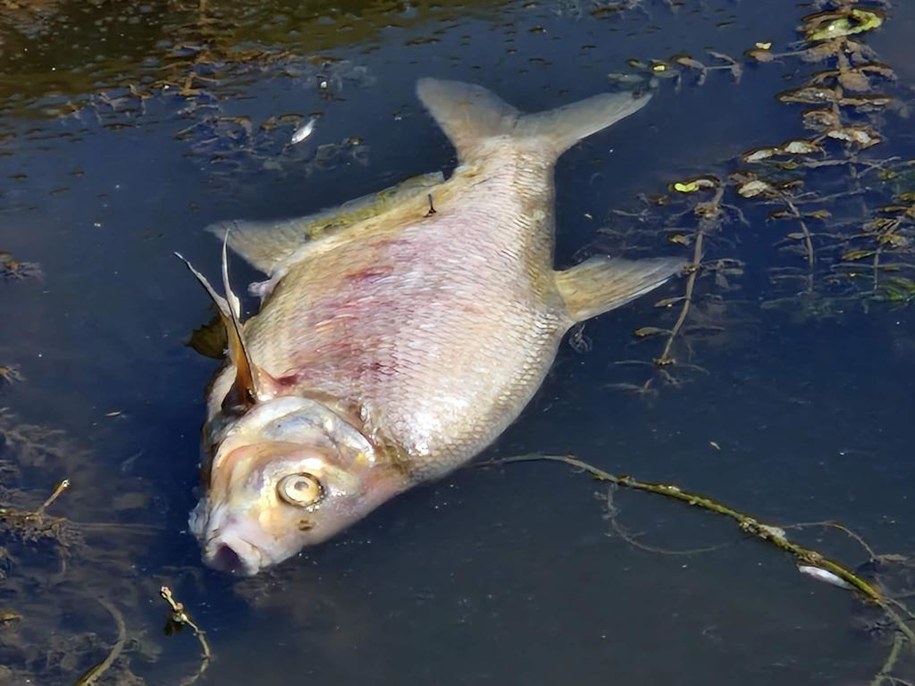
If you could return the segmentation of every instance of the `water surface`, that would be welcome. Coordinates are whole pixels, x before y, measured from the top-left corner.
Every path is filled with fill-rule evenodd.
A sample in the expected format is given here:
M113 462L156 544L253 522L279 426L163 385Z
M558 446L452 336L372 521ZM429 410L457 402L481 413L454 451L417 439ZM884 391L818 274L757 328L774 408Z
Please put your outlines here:
M677 9L664 2L422 3L167 3L80 3L61 0L4 12L1 34L0 249L40 266L42 276L0 281L0 365L13 366L24 381L0 386L0 404L9 408L0 445L0 495L20 508L36 508L61 477L74 483L52 510L76 521L118 524L89 530L61 570L52 544L3 541L0 602L22 618L0 626L0 652L9 683L70 684L106 655L117 630L96 596L114 601L124 615L129 639L109 683L176 683L196 669L197 645L189 635L164 639L158 586L169 583L207 632L216 656L203 679L213 684L724 684L854 684L871 680L889 647L859 628L870 616L850 593L801 576L789 556L741 535L714 516L644 494L615 492L620 522L642 544L679 551L726 544L710 552L674 556L642 549L609 532L598 485L555 464L463 470L437 485L408 493L334 541L254 580L237 580L203 568L185 520L194 503L204 386L218 364L185 346L191 332L212 316L205 297L172 252L214 274L219 245L201 228L218 219L300 216L418 174L453 167L455 153L413 96L415 80L426 75L481 83L524 110L546 109L614 87L610 74L645 74L634 62L687 54L711 66L729 64L708 54L711 49L743 65L739 81L725 68L658 83L654 101L636 116L572 149L557 165L558 266L567 266L596 249L630 255L692 253L667 237L696 230L690 195L658 207L639 198L668 193L668 184L706 173L725 180L747 150L805 136L800 107L775 98L825 67L790 57L759 65L742 53L762 41L781 53L802 47L797 27L811 7L790 2L742 3L719 0ZM839 520L881 552L908 553L914 516L910 494L915 331L909 298L891 302L865 279L828 279L841 256L824 248L817 259L815 292L771 279L772 270L805 264L771 246L793 229L766 217L773 208L730 193L731 219L709 238L705 258L740 260L745 273L700 279L694 323L708 325L675 345L678 366L653 369L662 341L632 337L638 327L670 327L676 311L652 307L655 299L680 295L683 282L584 327L584 345L563 345L553 371L528 410L486 454L571 453L611 471L690 487L774 523ZM912 158L913 141L903 109L915 80L907 31L915 15L904 5L890 10L884 28L862 37L900 77L878 85L901 106L853 118L880 130L886 140L862 154L873 160ZM819 196L855 188L857 195L828 204L836 232L915 187L906 173L858 180L839 167L793 171ZM840 535L812 528L797 536L854 567L868 556ZM320 116L314 135L300 147L287 145L294 128L310 116ZM258 276L236 260L233 277L241 284ZM910 279L911 250L892 253ZM620 390L650 381L648 394Z

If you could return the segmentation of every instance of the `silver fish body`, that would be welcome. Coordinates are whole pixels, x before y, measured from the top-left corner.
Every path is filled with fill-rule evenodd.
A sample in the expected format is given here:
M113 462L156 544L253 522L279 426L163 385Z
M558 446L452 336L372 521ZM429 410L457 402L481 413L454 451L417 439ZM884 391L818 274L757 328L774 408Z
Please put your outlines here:
M617 307L661 284L683 266L681 260L663 258L635 262L598 257L563 272L553 271L554 219L553 169L556 158L575 142L640 109L649 100L625 94L602 95L547 113L524 115L478 86L422 79L417 94L458 149L459 165L449 180L430 175L311 218L268 224L234 222L213 227L233 249L270 277L255 289L263 300L260 312L242 325L225 276L227 300L222 300L198 274L221 307L230 335L230 361L211 384L204 438L209 487L190 520L209 564L249 575L330 537L393 496L417 484L441 477L476 456L517 417L546 376L563 335L574 323Z

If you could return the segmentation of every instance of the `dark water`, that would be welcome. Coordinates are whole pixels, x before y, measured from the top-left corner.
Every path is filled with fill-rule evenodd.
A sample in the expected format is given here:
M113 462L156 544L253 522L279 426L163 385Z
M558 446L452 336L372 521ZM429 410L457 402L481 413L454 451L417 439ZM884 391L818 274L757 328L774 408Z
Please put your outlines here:
M608 533L594 483L557 465L531 464L462 472L392 503L339 539L255 580L237 581L202 567L196 543L184 530L195 496L203 387L217 364L185 347L191 331L211 316L204 295L172 253L177 250L212 273L219 247L201 228L218 219L298 216L454 163L452 149L413 97L414 80L425 75L479 82L525 110L545 109L608 89L608 73L637 73L627 62L687 53L712 66L707 49L730 55L744 67L739 84L725 69L660 84L654 102L637 116L577 146L557 165L558 265L570 265L587 245L632 254L675 254L665 235L696 228L684 205L652 207L646 223L611 211L641 212L639 196L666 193L668 183L700 174L728 176L745 150L805 136L799 107L774 97L824 67L794 58L758 65L741 55L756 42L773 41L773 51L790 51L808 4L714 0L689 8L648 1L618 11L586 2L475 4L352 3L328 10L317 3L81 3L60 1L3 10L0 51L0 249L41 266L42 276L0 281L0 365L14 366L25 380L0 387L0 405L9 408L0 449L0 493L22 508L35 508L63 476L74 483L51 509L76 521L118 524L89 530L60 575L53 546L0 540L0 609L13 608L22 618L0 625L0 649L8 683L70 684L105 655L117 632L96 597L113 600L124 614L129 642L103 683L177 683L196 668L198 646L189 635L164 639L158 587L167 582L207 631L216 656L204 680L214 684L866 684L880 668L889 644L860 630L864 607L851 594L799 575L790 556L739 535L727 521L646 494L615 493L620 522L644 544L680 551L728 543L709 553L670 556L640 549ZM742 260L745 273L728 277L735 291L704 277L696 291L719 305L696 308L703 321L724 328L713 337L692 333L674 351L705 371L666 367L683 385L668 385L649 362L660 353L660 340L634 341L634 328L671 325L675 312L653 309L651 297L585 326L587 352L564 344L552 374L528 410L487 454L573 453L610 471L690 487L774 523L840 520L881 552L910 553L915 504L911 501L915 332L911 302L889 302L864 285L822 287L814 301L773 302L799 291L770 281L771 270L804 262L771 248L790 228L765 219L771 208L730 195L748 218L723 225L709 241L705 258ZM853 179L840 168L808 170L806 188L822 196L857 187L856 199L829 203L836 227L915 187L910 177ZM903 106L912 93L911 7L900 2L879 31L860 36L900 78L879 86ZM871 160L914 157L910 118L896 106L853 120L879 128L886 141L863 153ZM867 555L838 534L811 528L798 537L854 567ZM294 128L314 113L321 116L313 138L293 149L286 144ZM648 381L655 394L637 395L614 386ZM38 446L17 439L26 423L62 433L27 433ZM825 251L817 265L818 280L840 259ZM906 276L912 252L902 243L895 258ZM238 282L257 277L237 263ZM658 297L677 296L681 282Z

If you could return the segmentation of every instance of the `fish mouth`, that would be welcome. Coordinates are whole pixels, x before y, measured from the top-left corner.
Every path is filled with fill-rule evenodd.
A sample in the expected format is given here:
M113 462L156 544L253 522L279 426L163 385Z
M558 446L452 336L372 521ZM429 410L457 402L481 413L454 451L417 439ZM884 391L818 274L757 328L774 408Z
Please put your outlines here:
M204 560L208 566L217 570L241 576L254 576L263 565L263 555L258 547L236 534L229 532L223 532L207 541Z

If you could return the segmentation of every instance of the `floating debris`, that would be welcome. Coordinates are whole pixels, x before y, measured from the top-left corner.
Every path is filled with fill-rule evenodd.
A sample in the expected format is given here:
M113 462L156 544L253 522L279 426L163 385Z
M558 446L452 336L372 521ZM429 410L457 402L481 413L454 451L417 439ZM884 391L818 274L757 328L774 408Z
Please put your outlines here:
M11 384L22 381L23 378L18 367L13 365L0 365L0 384Z
M29 278L37 278L42 276L42 272L38 263L21 261L15 258L10 252L4 251L0 251L0 278L12 280L17 280Z

